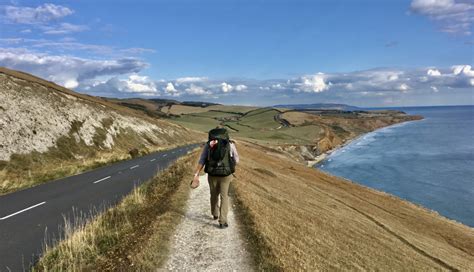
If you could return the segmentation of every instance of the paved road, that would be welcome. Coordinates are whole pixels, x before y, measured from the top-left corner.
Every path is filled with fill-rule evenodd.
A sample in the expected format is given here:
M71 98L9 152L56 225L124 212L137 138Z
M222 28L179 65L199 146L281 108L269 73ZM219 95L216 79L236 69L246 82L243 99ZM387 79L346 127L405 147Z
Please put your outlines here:
M121 162L77 175L61 179L9 194L0 196L0 271L20 271L27 270L38 258L41 253L45 240L51 242L60 237L62 227L64 223L64 218L72 219L75 214L91 214L91 210L102 211L106 208L117 203L135 187L154 176L156 172L167 167L175 160L198 146L198 143L152 154L131 160Z

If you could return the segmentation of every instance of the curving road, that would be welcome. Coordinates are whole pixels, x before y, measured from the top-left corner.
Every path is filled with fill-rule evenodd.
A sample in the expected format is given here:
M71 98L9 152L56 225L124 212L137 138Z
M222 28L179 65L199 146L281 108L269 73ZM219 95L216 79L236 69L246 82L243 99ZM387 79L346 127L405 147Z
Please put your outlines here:
M64 225L64 218L74 219L74 215L83 214L91 217L91 211L99 212L117 203L136 186L150 179L160 170L164 169L177 159L200 145L201 144L191 144L160 152L153 153L139 158L121 162L33 187L20 191L0 196L0 271L19 271L28 270L40 256L45 240L50 244L60 238L62 226Z

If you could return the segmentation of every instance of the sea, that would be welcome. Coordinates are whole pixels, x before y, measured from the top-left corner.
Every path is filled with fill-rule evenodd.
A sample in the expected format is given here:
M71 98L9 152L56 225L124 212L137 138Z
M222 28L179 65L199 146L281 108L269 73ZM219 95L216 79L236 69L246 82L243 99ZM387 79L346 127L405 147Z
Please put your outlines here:
M438 107L418 107L396 108L410 114L423 115L423 120L407 122L380 129L357 138L345 146L332 152L327 158L315 167L334 175L341 176L368 187L389 193L437 212L445 217L455 220L474 228L474 106L440 106Z

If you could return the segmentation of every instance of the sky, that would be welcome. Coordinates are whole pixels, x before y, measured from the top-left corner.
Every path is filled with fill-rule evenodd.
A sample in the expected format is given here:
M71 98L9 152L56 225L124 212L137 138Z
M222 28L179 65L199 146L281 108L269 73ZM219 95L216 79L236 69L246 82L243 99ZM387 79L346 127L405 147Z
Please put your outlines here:
M234 104L266 106L281 104L324 103L342 103L365 107L373 107L474 104L474 0L324 0L320 1L284 0L267 1L255 0L187 0L147 1L143 0L71 1L42 1L0 0L0 66L28 72L80 92L98 96L125 98L129 97L164 98Z

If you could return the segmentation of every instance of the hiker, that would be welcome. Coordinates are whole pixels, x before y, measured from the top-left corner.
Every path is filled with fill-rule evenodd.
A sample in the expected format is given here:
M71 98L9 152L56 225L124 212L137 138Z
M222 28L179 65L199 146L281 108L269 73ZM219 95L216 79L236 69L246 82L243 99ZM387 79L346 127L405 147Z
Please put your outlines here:
M210 130L208 140L201 153L194 177L194 179L198 185L199 174L203 167L205 172L208 173L208 179L210 190L210 197L211 211L214 220L218 220L220 229L228 227L227 216L229 204L228 189L235 169L235 165L239 162L239 156L236 149L235 144L229 137L227 129L219 126L214 129ZM218 204L218 198L220 194L220 208Z

